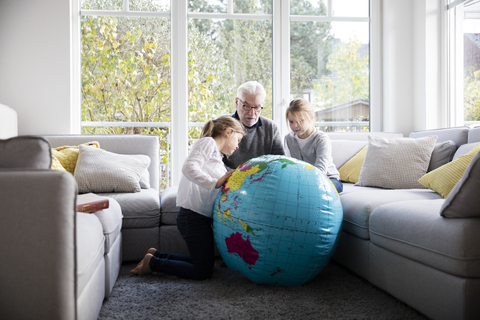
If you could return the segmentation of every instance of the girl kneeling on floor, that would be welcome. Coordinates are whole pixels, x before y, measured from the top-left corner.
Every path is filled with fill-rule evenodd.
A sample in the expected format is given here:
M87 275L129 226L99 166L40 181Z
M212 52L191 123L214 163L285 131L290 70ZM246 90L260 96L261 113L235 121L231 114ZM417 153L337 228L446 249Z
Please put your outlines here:
M160 252L153 248L149 249L144 258L130 273L140 275L150 274L154 272L162 272L183 278L201 280L211 278L214 266L214 238L212 226L213 206L219 189L233 172L233 170L227 172L222 160L222 154L231 155L237 148L244 134L244 129L240 122L230 116L226 115L207 122L203 127L200 139L192 146L191 150L182 167L182 176L179 184L177 198L177 205L180 209L177 215L177 228L186 242L190 255L180 254L171 254Z

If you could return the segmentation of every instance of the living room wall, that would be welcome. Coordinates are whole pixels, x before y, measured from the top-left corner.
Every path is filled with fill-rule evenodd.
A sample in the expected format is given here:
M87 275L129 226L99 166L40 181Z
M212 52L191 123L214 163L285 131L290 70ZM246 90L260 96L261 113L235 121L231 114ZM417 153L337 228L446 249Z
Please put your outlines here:
M0 103L7 105L17 111L18 117L18 131L20 135L33 134L58 134L71 132L71 71L70 38L70 1L60 0L41 0L37 1L19 0L1 0L0 8Z
M78 94L74 88L72 37L71 25L74 16L72 8L78 7L78 0L40 0L36 1L20 0L2 0L0 4L0 102L15 109L18 114L18 134L54 134L77 133L79 129L76 102ZM379 46L382 60L381 67L376 73L374 79L381 91L379 99L372 100L371 113L373 131L389 131L400 132L407 136L412 131L446 126L442 76L441 5L443 0L374 0L375 6L380 13L379 21L373 24L381 26Z

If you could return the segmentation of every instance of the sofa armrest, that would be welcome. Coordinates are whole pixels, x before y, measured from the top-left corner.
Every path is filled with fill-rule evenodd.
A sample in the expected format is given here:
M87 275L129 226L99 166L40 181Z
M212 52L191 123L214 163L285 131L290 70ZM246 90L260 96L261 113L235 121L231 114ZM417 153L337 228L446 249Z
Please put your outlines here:
M76 319L76 314L75 210L76 198L76 184L72 174L47 170L19 170L17 171L0 171L0 319L25 319L33 317L40 319Z

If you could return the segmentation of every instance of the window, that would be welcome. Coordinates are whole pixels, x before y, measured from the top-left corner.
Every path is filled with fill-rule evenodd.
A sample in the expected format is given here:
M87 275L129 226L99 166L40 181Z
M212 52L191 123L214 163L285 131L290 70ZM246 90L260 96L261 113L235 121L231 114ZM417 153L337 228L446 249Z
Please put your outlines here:
M81 85L82 107L82 134L155 134L160 137L162 154L161 187L165 188L169 183L170 146L168 140L171 113L170 90L170 0L145 1L141 0L122 1L84 0L81 4Z
M449 117L450 125L476 125L480 124L480 1L476 0L462 1L449 1L447 14L448 18L448 69Z
M81 129L83 134L157 134L161 140L163 174L162 187L177 185L179 177L175 175L188 152L188 148L199 135L204 122L223 114L232 114L235 110L234 101L238 86L249 80L258 80L266 88L267 96L262 115L275 120L284 135L288 131L283 114L291 98L300 97L307 99L316 107L318 119L317 126L324 131L369 131L369 83L369 50L370 36L369 0L95 0L81 0L81 76L82 116Z
M292 98L305 97L315 106L317 117L317 126L323 131L369 131L369 4L368 0L335 0L331 1L297 0L290 0L290 43L291 75L290 79Z
M234 104L237 88L246 81L255 80L261 83L265 88L267 95L262 115L272 119L272 1L267 0L253 1L210 1L188 0L188 40L189 100L188 113L189 121L193 127L189 129L189 137L191 142L199 137L201 129L205 121L226 114L232 114L236 111Z

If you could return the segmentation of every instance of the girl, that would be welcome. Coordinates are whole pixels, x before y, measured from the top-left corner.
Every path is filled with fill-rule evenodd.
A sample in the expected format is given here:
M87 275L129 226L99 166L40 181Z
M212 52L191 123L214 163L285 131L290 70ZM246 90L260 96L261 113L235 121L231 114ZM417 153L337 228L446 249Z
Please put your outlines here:
M224 183L234 170L227 172L223 163L221 154L230 155L238 148L238 144L244 135L244 129L240 122L230 116L222 116L217 119L208 121L203 127L200 139L194 144L182 168L182 175L179 185L177 197L177 205L180 209L177 215L177 227L186 242L190 255L162 253L153 248L149 249L143 259L130 273L140 275L150 274L155 271L167 273L183 278L201 280L211 278L214 266L214 241L212 225L213 206L219 189Z
M297 159L305 161L315 166L328 176L340 194L343 190L343 184L339 181L340 176L333 162L332 153L332 149L330 139L326 134L314 127L313 123L315 118L315 113L311 104L306 99L293 99L286 111L287 122L293 131L285 136L285 147L286 155Z

